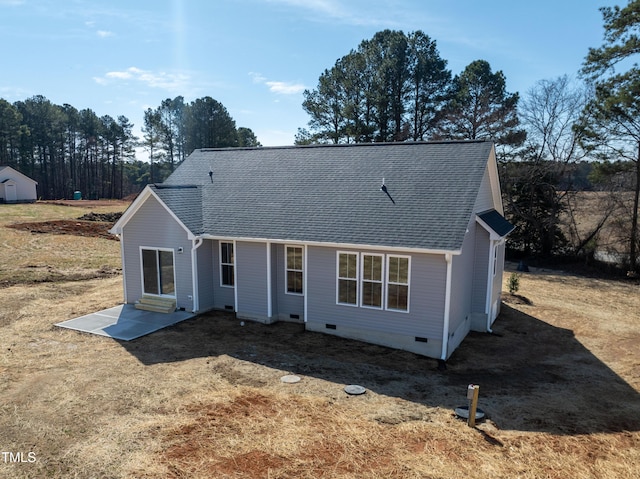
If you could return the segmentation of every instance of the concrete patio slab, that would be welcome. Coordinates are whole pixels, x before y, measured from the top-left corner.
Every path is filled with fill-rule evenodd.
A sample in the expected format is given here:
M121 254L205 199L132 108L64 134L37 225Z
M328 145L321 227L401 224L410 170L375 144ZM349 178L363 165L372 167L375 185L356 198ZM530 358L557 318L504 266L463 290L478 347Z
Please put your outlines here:
M169 314L139 310L129 303L118 306L55 324L60 327L104 336L127 341L135 339L196 316L194 312L178 311Z

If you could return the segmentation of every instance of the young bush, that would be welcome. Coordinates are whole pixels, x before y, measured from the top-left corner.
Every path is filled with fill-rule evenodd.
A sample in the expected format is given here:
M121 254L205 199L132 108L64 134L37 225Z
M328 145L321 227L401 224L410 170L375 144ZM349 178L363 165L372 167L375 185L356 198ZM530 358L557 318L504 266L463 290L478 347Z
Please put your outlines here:
M514 272L510 276L508 280L508 286L509 292L510 294L514 294L518 292L519 288L519 283L520 275Z

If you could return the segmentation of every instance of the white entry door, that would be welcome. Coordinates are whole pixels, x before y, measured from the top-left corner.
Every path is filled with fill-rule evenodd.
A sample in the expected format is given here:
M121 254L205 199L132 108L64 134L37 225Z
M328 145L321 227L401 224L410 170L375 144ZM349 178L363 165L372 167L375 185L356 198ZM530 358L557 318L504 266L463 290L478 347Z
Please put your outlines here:
M17 194L16 187L15 183L10 182L6 182L8 183L5 183L5 194L6 196L5 201L8 203L12 203L17 201Z

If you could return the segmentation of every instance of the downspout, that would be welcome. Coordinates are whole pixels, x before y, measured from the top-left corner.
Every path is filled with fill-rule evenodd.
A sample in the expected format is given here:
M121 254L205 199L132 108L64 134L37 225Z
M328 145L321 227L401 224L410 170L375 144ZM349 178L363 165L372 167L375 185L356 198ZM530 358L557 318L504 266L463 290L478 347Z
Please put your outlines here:
M271 253L271 242L267 241L266 245L267 277L267 316L269 320L271 319L273 310L272 299L272 267L271 260L272 262Z
M191 258L192 268L192 312L196 313L199 309L199 297L197 284L198 280L197 257L196 251L203 243L203 237L197 237L192 240Z
M493 295L493 271L495 263L495 259L497 243L495 240L490 240L489 256L487 276L487 289L485 305L485 311L487 318L486 330L489 334L493 332L491 328L492 321L491 314L491 303Z
M308 289L307 280L308 276L307 272L308 264L308 245L304 244L303 263L303 316L304 316L303 320L305 324L307 321L308 299Z
M123 284L123 295L124 303L126 304L128 303L127 298L127 291L126 270L125 265L126 263L124 254L125 252L124 247L123 234L123 230L121 233L116 235L119 239L120 243L121 255L122 268Z
M237 243L234 239L232 243L233 245L233 258L234 262L233 265L233 272L234 280L233 278L234 290L234 310L237 315L238 311L238 285L237 262L238 264L237 257Z
M442 343L441 360L446 362L448 350L449 329L450 323L451 290L452 276L452 254L448 253L444 255L447 264L446 275L445 298Z

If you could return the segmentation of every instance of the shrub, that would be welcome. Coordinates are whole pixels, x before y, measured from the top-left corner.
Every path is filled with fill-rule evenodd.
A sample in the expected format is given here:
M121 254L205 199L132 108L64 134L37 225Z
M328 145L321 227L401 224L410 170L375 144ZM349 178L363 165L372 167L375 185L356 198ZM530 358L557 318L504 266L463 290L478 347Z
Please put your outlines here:
M520 284L519 283L520 275L514 272L510 276L508 280L508 285L509 293L511 294L515 294L519 289Z

